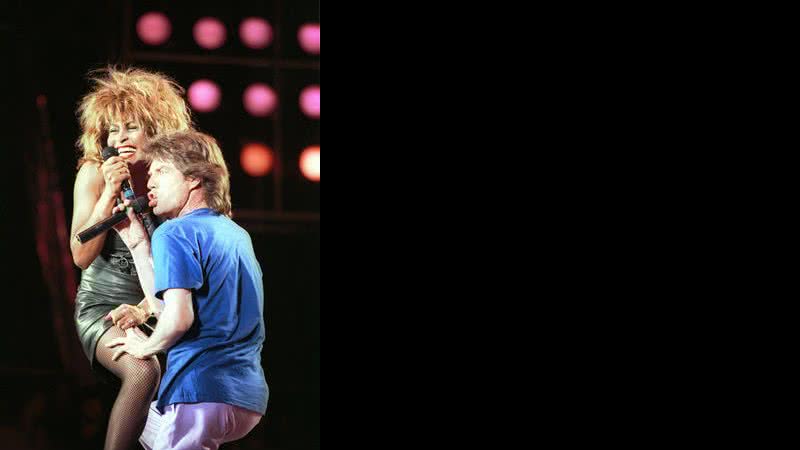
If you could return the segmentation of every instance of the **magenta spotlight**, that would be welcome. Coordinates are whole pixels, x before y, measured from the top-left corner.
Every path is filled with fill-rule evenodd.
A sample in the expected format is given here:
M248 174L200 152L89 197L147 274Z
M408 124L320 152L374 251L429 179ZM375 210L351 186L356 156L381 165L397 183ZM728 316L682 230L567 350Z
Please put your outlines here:
M213 81L203 79L193 82L188 90L188 95L189 101L193 109L200 112L209 112L213 111L219 106L221 99L221 92L219 88Z
M298 40L302 49L308 53L316 55L320 55L320 25L317 23L306 23L299 28L298 33Z
M277 96L271 88L265 84L261 83L256 83L249 86L245 91L243 97L244 108L253 116L262 117L268 116L274 112L277 102Z
M221 21L215 18L209 17L205 17L198 20L193 27L193 35L195 40L199 46L211 50L216 49L222 46L226 39L226 31L225 27Z
M306 116L315 119L320 118L320 86L316 85L312 85L303 89L300 96L300 105L301 109Z
M255 17L251 17L242 21L239 28L240 39L248 48L255 49L262 49L267 47L271 44L273 36L273 31L271 25L264 19Z
M169 38L171 34L171 25L167 16L159 12L147 12L138 19L136 27L137 34L142 42L149 45L156 46L165 43Z

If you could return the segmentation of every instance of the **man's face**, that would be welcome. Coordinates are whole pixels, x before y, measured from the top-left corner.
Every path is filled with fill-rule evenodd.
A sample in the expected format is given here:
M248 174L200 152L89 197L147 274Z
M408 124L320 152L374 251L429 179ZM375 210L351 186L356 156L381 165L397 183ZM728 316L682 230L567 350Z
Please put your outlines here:
M149 204L153 209L153 213L158 216L167 219L172 219L179 216L181 212L188 200L191 189L191 181L183 176L183 175L174 165L171 161L153 160L149 170L148 190Z

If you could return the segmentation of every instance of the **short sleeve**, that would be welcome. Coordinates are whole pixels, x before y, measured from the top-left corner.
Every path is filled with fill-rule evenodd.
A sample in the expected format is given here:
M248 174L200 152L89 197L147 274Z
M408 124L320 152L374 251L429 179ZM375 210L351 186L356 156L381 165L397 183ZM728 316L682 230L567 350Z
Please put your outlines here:
M202 266L199 260L198 250L185 237L172 233L164 233L154 236L152 249L154 269L156 297L163 300L163 294L165 290L180 288L191 290L200 289L203 285L203 279Z

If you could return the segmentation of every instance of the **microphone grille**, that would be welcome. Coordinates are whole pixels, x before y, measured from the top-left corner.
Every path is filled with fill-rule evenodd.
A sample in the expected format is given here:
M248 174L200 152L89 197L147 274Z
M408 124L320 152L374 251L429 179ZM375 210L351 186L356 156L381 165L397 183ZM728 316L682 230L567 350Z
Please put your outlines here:
M101 153L102 153L102 157L104 161L108 159L113 156L118 156L119 154L117 149L113 147L109 146L103 149Z
M131 205L136 213L139 214L149 211L149 199L145 196L140 196L133 201Z

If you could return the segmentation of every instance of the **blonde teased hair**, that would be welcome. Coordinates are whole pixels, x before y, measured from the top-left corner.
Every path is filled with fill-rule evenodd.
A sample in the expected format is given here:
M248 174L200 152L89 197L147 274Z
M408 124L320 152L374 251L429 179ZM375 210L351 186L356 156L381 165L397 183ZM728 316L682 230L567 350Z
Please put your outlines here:
M157 72L151 72L136 68L118 68L110 66L106 68L88 72L94 89L81 100L77 112L82 130L82 134L77 142L78 149L82 152L78 167L87 162L102 163L101 151L105 144L111 123L124 120L133 120L139 123L148 138L160 134L188 130L192 128L190 109L183 97L185 90L168 76Z
M145 160L150 161L156 160L172 162L179 171L186 177L200 179L205 193L204 199L210 208L221 214L232 217L232 206L231 201L229 172L220 148L215 139L209 135L192 130L161 135L147 142L141 151Z

